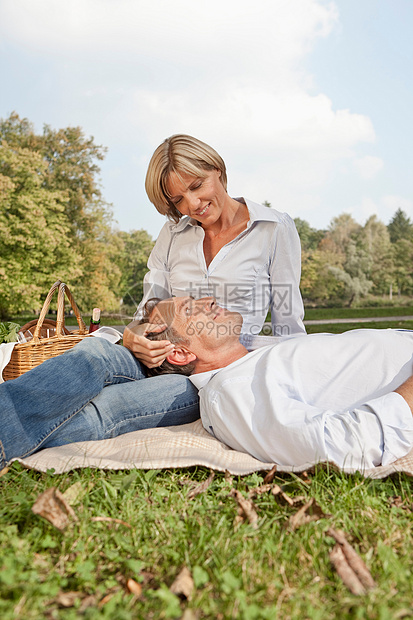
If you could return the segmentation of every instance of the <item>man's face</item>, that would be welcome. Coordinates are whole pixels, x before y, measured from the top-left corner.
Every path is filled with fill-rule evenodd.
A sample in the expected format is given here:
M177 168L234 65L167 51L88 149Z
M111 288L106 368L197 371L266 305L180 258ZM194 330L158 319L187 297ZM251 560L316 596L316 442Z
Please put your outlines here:
M239 313L230 311L218 306L214 297L207 297L197 300L190 297L176 297L160 301L152 312L150 320L155 323L164 323L175 329L178 334L189 342L188 349L200 359L207 354L223 347L227 347L233 342L238 342L242 324L242 318Z

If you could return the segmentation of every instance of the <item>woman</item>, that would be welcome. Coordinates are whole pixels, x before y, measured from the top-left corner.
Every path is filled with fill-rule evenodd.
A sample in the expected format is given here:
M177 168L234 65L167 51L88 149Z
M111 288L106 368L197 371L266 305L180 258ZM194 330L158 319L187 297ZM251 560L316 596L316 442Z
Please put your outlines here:
M149 164L146 179L146 190L149 198L159 212L166 215L169 220L162 229L148 262L149 272L144 279L144 297L135 316L139 319L147 299L187 295L195 297L214 296L220 305L242 314L244 320L242 341L249 349L253 344L253 337L260 333L269 308L271 312L272 331L276 335L305 333L303 322L304 309L299 289L301 262L300 242L293 220L287 215L242 198L233 198L228 195L225 163L216 151L206 144L190 136L179 134L166 139L155 151ZM125 330L124 342L134 355L150 368L161 364L171 347L168 341L150 342L144 336L145 326Z
M303 306L298 286L300 274L300 243L294 224L290 217L244 199L233 199L227 194L225 164L211 147L189 136L177 135L170 138L157 148L149 165L146 181L147 195L160 212L166 214L169 220L162 229L148 263L150 271L145 279L144 297L137 311L138 318L147 298L189 295L197 298L214 295L220 305L243 315L243 344L248 348L254 348L253 338L261 329L270 307L274 333L286 334L305 333L302 321ZM147 377L145 369L138 360L152 368L160 365L173 347L167 340L151 341L144 337L154 326L139 326L137 320L125 328L123 348L97 338L87 338L66 353L49 360L18 378L0 385L3 424L0 430L0 468L13 458L26 456L42 448L80 441L105 439L136 430L189 423L199 417L198 392L188 378L181 375Z

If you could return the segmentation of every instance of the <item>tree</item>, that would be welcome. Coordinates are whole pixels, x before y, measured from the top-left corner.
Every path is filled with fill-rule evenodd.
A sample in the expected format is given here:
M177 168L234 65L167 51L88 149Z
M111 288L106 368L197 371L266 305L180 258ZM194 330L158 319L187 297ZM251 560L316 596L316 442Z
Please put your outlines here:
M318 246L325 234L325 231L316 229L311 227L307 221L297 217L294 220L301 242L301 246L303 250L315 250Z
M121 279L119 285L119 295L122 299L123 304L136 307L143 296L143 279L148 270L147 267L147 261L150 253L154 245L154 242L149 234L144 230L136 230L129 232L119 231L114 234L114 253L112 259L119 269L121 274Z
M396 285L398 294L413 295L413 271L412 267L413 263L413 240L404 238L400 238L397 242L393 244L394 266L394 278Z
M5 318L26 308L39 309L45 292L58 277L64 278L77 277L81 272L80 259L69 238L69 227L65 212L68 199L67 191L48 191L44 186L47 175L47 164L39 154L26 148L11 147L4 140L0 147L0 317Z
M365 274L361 273L357 276L352 276L346 271L337 267L330 267L329 270L331 274L335 277L338 282L342 283L343 289L340 296L341 300L346 302L350 306L355 302L359 300L359 298L366 295L370 290L373 284L371 281L367 280Z
M400 207L395 213L388 225L388 230L390 235L390 239L392 243L397 243L401 239L413 239L413 224L410 219L404 212Z
M340 257L328 250L323 249L321 242L319 249L315 250L302 250L302 270L300 286L304 300L320 303L329 302L340 298L343 292L343 286L330 270L331 266L336 266L340 265Z
M355 234L361 227L349 213L344 213L332 219L326 237L334 244L336 251L340 253L344 256L346 253L348 244Z
M381 295L389 293L390 287L393 281L394 263L392 246L388 229L385 224L378 220L377 215L372 215L358 234L358 241L369 257L368 265L365 272L366 277L373 282L374 288L374 292Z
M62 202L67 240L77 258L72 269L66 270L68 283L73 292L80 307L89 311L94 304L109 309L117 306L118 300L116 293L121 275L116 265L111 262L111 250L113 217L109 205L103 200L98 181L99 168L97 162L104 159L105 148L94 144L93 138L86 138L79 127L69 127L64 129L54 130L46 124L41 135L36 134L31 123L26 119L22 119L14 112L6 119L0 120L0 139L6 140L9 147L16 149L26 149L38 155L46 165L42 175L41 187L45 192L65 192L65 201ZM45 220L45 227L49 227L49 221Z

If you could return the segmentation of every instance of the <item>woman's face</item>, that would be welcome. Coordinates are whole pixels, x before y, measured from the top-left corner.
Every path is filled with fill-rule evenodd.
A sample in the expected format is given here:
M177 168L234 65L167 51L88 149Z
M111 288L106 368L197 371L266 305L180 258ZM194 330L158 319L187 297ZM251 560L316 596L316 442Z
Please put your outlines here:
M205 178L192 176L185 173L180 173L179 177L174 171L170 175L167 184L167 188L170 196L170 200L181 214L189 216L201 223L202 227L207 227L217 221L220 217L228 196L220 180L221 172L215 169L208 172Z

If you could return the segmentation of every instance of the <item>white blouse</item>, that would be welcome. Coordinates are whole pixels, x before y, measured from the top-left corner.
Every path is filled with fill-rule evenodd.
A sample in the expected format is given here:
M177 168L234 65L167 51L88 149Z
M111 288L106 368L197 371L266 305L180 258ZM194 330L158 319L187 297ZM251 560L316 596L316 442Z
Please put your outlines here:
M197 221L185 216L176 224L169 221L163 226L148 261L149 272L144 279L144 295L134 318L141 318L144 302L153 297L164 299L172 296L215 297L219 305L240 313L243 317L242 335L248 338L260 333L269 308L271 312L272 332L277 335L286 335L306 332L303 323L304 309L299 287L301 271L301 253L299 237L293 220L289 215L244 199L238 199L246 203L250 218L246 228L235 239L223 246L207 267L203 250L204 231Z

